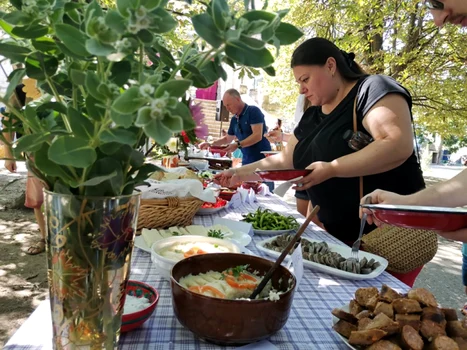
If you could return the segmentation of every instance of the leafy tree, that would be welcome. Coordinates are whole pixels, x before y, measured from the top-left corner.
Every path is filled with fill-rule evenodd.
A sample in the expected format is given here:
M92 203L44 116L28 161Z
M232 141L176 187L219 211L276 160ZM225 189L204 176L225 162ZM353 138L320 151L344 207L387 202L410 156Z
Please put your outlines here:
M465 30L452 26L439 29L432 23L431 16L419 0L394 0L390 1L378 0L322 0L302 2L295 0L288 0L288 4L283 1L274 0L270 3L272 7L284 6L292 8L287 19L306 33L303 39L318 36L330 39L343 50L355 52L356 60L370 73L385 74L395 78L412 92L417 122L423 125L428 133L440 133L443 137L449 135L462 136L465 132L467 124L467 100L465 96L467 72L465 65L467 58L467 44ZM290 60L294 47L284 47L274 66L279 74L273 79L266 79L271 101L277 103L282 107L284 115L292 115L298 94L298 88L295 83L290 67Z

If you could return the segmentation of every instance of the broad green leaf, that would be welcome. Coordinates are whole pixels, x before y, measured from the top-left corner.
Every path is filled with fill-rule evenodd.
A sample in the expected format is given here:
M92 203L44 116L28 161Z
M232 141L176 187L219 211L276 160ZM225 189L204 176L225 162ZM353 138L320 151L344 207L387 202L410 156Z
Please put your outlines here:
M250 48L254 50L257 50L262 49L265 47L265 43L262 41L254 38L248 37L244 35L241 35L240 41ZM254 52L252 52L252 55L254 55Z
M135 183L139 183L148 179L154 172L163 170L161 168L153 164L147 163L148 164L144 164L141 168L139 168L137 173L134 179Z
M146 9L151 10L156 8L160 6L161 2L161 0L141 0L141 6L144 6Z
M227 20L230 16L230 10L226 0L213 0L211 3L213 19L216 26L220 31L224 31L227 27L228 22L227 24L226 18Z
M160 58L164 64L165 64L170 68L174 69L177 65L172 55L169 50L167 50L164 46L160 45L156 42L153 42L153 47L159 52L160 56ZM156 62L159 58L158 59L156 55L155 60L152 58L150 59ZM149 53L151 51L148 51L148 55Z
M120 34L121 34L125 33L126 29L126 19L116 11L112 9L110 9L106 14L105 18L105 22L111 29Z
M97 160L93 165L89 174L90 178L100 177L109 175L115 172L115 175L108 179L95 186L87 186L85 191L85 195L102 196L111 196L120 195L123 188L123 184L124 178L121 164L116 160L111 157L106 157Z
M265 20L254 20L249 23L245 32L245 34L252 35L256 34L260 34L269 24L269 22Z
M145 158L144 154L136 150L132 149L131 148L130 161L130 165L134 168L139 168L144 164Z
M163 119L162 121L165 127L166 127L174 133L178 133L184 129L183 124L182 118L180 116L176 115L166 115Z
M65 55L72 58L79 60L86 60L86 58L84 56L78 55L69 50L64 44L60 42L56 42L56 44L60 51Z
M137 138L136 134L128 130L124 129L105 129L99 136L100 141L103 143L117 142L122 144L126 144L132 146L137 142Z
M89 52L86 50L85 43L88 38L83 32L76 28L70 25L66 24L55 24L55 32L57 36L62 42L66 48L75 54L84 57L89 56Z
M91 38L91 39L86 40L85 46L87 51L91 54L97 56L105 57L109 55L115 51L115 48L110 45L101 43L100 41L95 38Z
M181 117L183 121L183 129L187 131L192 130L196 127L196 125L194 121L190 110L188 106L184 103L183 102L179 102L175 108L173 113Z
M93 123L80 112L73 108L69 106L68 109L67 115L74 135L85 140L92 140L94 132L94 127Z
M171 130L165 126L161 120L159 119L153 119L151 122L143 127L144 131L146 135L154 139L158 144L163 145L167 143L172 136L173 134Z
M294 26L288 23L281 22L279 26L276 30L275 32L275 36L279 39L281 45L289 45L295 42L303 36L303 33L298 29Z
M112 120L117 126L121 126L125 128L129 128L134 123L136 116L134 113L130 114L123 114L119 113L113 109L111 109L110 114Z
M275 76L276 72L274 68L271 66L262 68L269 76Z
M69 75L72 82L76 85L85 85L86 74L81 70L75 69L71 68L73 69L70 69L70 73Z
M14 150L15 154L19 154L23 152L31 152L39 150L43 144L43 143L47 141L50 136L47 132L40 133L36 133L28 135L23 135L20 137Z
M19 46L15 44L4 43L0 42L0 51L1 55L13 61L14 62L24 62L25 59L27 55L31 53L31 52L32 51L25 47Z
M107 155L113 155L121 148L128 145L123 145L123 144L115 142L113 142L109 143L101 144L99 147L100 151Z
M53 56L46 55L37 51L32 53L27 57L25 62L26 70L28 77L38 80L46 80L47 77L52 77L56 72L58 68L59 63L57 59Z
M125 60L126 61L116 62L112 65L110 80L115 84L120 87L127 83L129 78L131 77L132 69L131 63L130 62Z
M11 0L9 1L12 6L14 6L17 10L21 10L22 6L22 0Z
M148 124L152 121L153 118L151 116L151 107L145 106L147 107L143 107L138 110L137 119L136 117L135 125L138 127L142 127Z
M131 114L136 112L142 105L138 87L131 87L122 94L116 99L114 101L112 105L112 109L119 113L124 114Z
M19 26L23 25L30 24L32 19L31 16L24 12L20 11L12 11L14 12L6 13L3 17L2 15L2 20L6 22L15 26Z
M59 49L55 42L51 39L47 37L42 37L44 38L40 38L36 39L31 42L34 48L39 51L45 53L54 54L55 56L59 50Z
M273 38L276 30L279 26L281 24L280 20L281 19L277 16L275 20L262 31L261 35L261 39L266 42L267 42Z
M149 27L152 32L161 34L169 32L174 29L177 25L177 23L173 17L165 10L161 8L157 8L150 13L154 16Z
M105 99L105 96L98 91L98 86L99 86L101 82L99 78L95 72L93 71L87 71L86 75L85 84L87 91L95 98L103 103Z
M10 35L11 36L14 38L17 38L12 33L13 26L2 19L0 19L0 28L2 28L6 34Z
M89 95L86 99L86 109L88 116L94 120L98 121L102 121L104 117L105 113L105 108L101 105L102 103L93 97Z
M240 39L240 37L242 32L243 31L239 29L235 30L229 29L225 34L225 38L227 42L232 40L236 40Z
M140 1L138 0L116 0L117 8L120 14L125 17L129 17L131 9L132 10L133 10L137 9L140 5Z
M82 186L95 186L100 184L105 181L109 180L116 176L117 176L117 172L115 169L113 172L107 175L98 176L91 178L88 180L79 185Z
M219 74L218 76L216 64L212 61L207 61L201 68L201 72L204 78L207 82L208 86L212 85L215 81L219 79Z
M242 15L241 17L246 19L250 22L261 20L267 21L270 24L279 17L277 14L271 12L259 10L252 10L254 11L249 11Z
M251 48L246 45L241 41L237 41L235 42L231 42L226 45L225 53L234 61L240 64L252 67L267 67L274 63L274 59L272 55L269 50L265 48L258 50L251 51Z
M217 28L211 16L206 13L201 13L203 14L196 15L192 17L192 22L195 30L197 34L213 47L218 48L222 45L223 41L221 34Z
M21 83L22 80L26 73L26 69L16 69L8 76L8 80L9 84L5 93L4 98L7 102L8 101L15 90L16 86Z
M170 96L177 97L183 97L190 86L191 86L192 82L191 80L182 79L179 79L175 80L170 80L163 83L159 85L159 86L156 90L155 94L155 98L163 96L164 92L169 92Z
M79 168L87 168L95 162L96 158L96 151L90 146L86 140L71 136L58 136L52 143L48 151L48 155L51 161L61 165L69 166Z
M36 109L30 105L27 105L25 109L24 108L23 116L25 119L24 125L25 124L30 128L33 133L40 133L41 129L37 115Z
M37 109L36 109L38 113L43 112L47 110L52 110L56 111L60 113L66 114L67 113L67 109L62 103L56 102L46 102L37 107Z
M95 0L94 0L91 2L87 4L86 8L85 16L86 22L91 18L94 17L103 17L104 14L101 7L97 1Z
M16 27L12 29L12 34L13 34L19 37L29 39L34 39L42 37L48 33L48 27L37 24L34 25L18 27Z
M34 153L34 162L37 168L42 172L48 176L57 177L61 178L64 181L68 183L74 180L68 170L62 166L57 164L49 159L48 153L49 147L48 143L43 143L40 149Z
M277 11L278 16L282 19L289 13L290 9L282 9L284 10Z
M144 29L142 30L141 30L137 33L137 37L146 45L151 45L154 39L154 36L151 31Z

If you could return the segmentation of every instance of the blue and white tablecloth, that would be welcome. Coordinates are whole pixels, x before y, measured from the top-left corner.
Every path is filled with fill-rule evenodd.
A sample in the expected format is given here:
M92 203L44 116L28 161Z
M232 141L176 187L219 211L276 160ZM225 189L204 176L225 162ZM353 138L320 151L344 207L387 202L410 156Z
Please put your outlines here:
M285 327L268 340L280 349L348 349L347 345L332 331L332 309L348 303L358 288L372 286L380 287L384 283L400 291L407 291L409 287L385 272L376 279L361 281L347 280L305 269L298 291L296 291L289 319ZM119 349L174 349L178 350L205 349L230 349L201 341L179 323L173 312L171 298L170 284L158 275L150 259L150 254L135 248L133 255L130 279L142 281L156 288L160 294L160 299L153 315L141 328L121 335ZM4 347L8 350L27 350L51 349L51 330L50 311L48 301L44 301ZM303 223L304 218L277 196L259 197L257 203L245 205L228 211L224 210L213 216L195 216L194 224L211 225L214 218L218 216L228 219L237 220L242 219L241 215L255 210L260 206L285 214L293 215ZM303 236L334 243L342 243L312 223ZM247 247L255 254L262 256L254 244L269 237L255 235L251 244Z

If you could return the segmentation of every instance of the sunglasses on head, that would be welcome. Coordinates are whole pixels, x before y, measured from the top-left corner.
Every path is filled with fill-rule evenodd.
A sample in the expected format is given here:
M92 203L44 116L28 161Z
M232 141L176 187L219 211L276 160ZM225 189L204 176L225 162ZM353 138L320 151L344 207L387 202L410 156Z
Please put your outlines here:
M444 4L441 2L437 0L426 0L425 3L428 8L432 10L443 10L444 8Z

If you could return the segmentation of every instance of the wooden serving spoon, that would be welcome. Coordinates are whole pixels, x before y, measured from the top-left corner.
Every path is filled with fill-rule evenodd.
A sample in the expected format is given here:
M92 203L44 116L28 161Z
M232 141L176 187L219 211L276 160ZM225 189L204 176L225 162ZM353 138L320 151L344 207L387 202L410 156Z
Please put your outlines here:
M292 239L275 262L274 264L266 274L260 283L255 289L252 293L249 298L252 300L254 300L258 294L259 295L266 285L271 278L274 272L279 266L283 261L295 244L299 239L312 220L318 212L320 208L318 205L316 205L306 219Z

